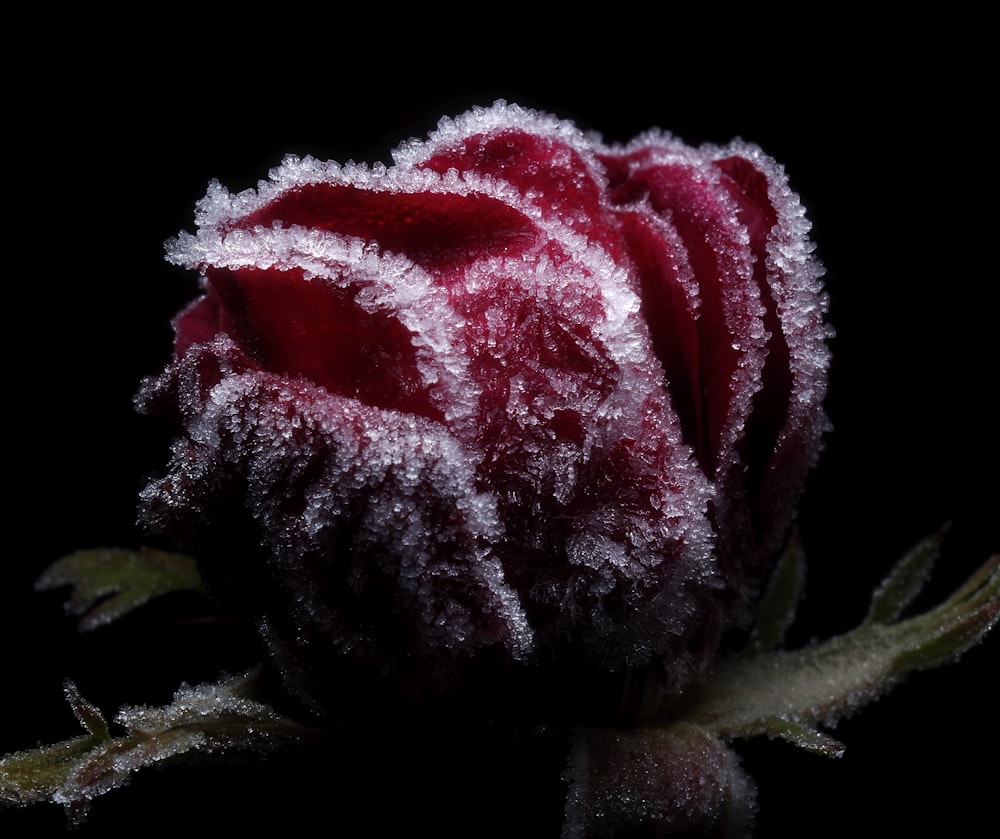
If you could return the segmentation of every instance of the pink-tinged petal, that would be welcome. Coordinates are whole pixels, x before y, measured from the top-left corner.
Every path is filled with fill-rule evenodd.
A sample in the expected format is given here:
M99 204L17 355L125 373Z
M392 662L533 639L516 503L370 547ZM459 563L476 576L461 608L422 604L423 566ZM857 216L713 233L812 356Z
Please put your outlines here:
M731 156L715 161L715 166L726 174L721 183L736 203L736 216L747 230L753 259L753 279L760 291L764 305L763 324L767 334L764 368L760 372L761 386L754 395L751 415L745 425L741 456L746 459L751 473L750 486L757 486L762 472L761 460L773 451L781 429L785 423L792 387L789 352L780 321L773 290L768 277L768 244L772 229L778 221L778 216L769 198L767 177L746 158Z
M719 491L712 514L720 539L720 562L743 600L751 600L788 525L805 471L814 462L825 421L820 408L827 333L822 323L824 303L802 213L781 169L755 147L744 143L694 152L656 133L616 155L604 155L613 201L627 208L629 201L662 218L667 228L678 235L697 284L697 309L692 311L700 352L683 354L662 335L676 332L677 324L649 322L682 423ZM808 324L794 332L810 346L790 347L789 322L808 312ZM655 246L632 250L638 266L655 252ZM663 285L673 281L674 269L662 267ZM693 358L697 361L687 378L679 369ZM688 407L701 404L705 407L700 417ZM656 276L656 270L640 270L640 276ZM685 311L670 309L676 319Z
M729 177L722 184L738 204L740 220L748 229L751 239L755 247L764 245L773 226L780 220L769 195L770 183L767 177L753 162L736 154L712 161L714 165Z

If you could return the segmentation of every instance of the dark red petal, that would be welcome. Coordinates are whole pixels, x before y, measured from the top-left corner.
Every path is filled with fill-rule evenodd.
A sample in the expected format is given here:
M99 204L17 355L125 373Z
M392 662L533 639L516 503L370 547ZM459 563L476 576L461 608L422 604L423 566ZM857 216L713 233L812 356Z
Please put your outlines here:
M620 215L621 233L629 248L638 278L643 316L649 327L654 350L662 366L684 437L695 449L703 460L708 457L708 443L705 437L703 396L701 388L700 355L696 306L681 277L687 260L684 254L677 253L662 229L654 229L652 220L644 213L623 211Z
M143 495L143 518L197 554L206 581L237 611L247 610L267 628L264 639L294 688L313 701L340 702L346 661L434 692L454 686L455 669L469 655L504 644L511 655L522 655L531 645L531 633L495 559L484 548L498 535L494 509L474 488L474 465L443 424L333 395L308 383L258 371L234 378L205 405L187 445L175 448L169 475L149 485ZM178 364L207 348L201 345Z
M606 219L600 182L593 168L576 149L564 141L551 136L529 133L517 127L486 134L481 133L466 137L460 144L439 150L419 166L444 174L449 169L500 179L516 188L541 210L544 218L560 220L574 230L599 243L615 257L619 255L621 247Z
M178 428L184 428L190 423L197 423L213 390L223 379L259 369L226 335L216 334L210 340L194 343L181 353L177 353L173 362L159 375L146 380L136 398L136 406L141 412L159 416Z
M206 295L195 302L182 311L174 320L175 342L175 351L178 356L183 355L190 346L211 340L219 331L219 321L220 317L217 298L211 295Z
M689 374L697 382L703 411L701 418L703 424L692 440L707 475L713 476L726 459L723 455L743 418L733 409L738 400L747 398L755 374L744 361L754 348L754 323L759 294L753 282L752 269L739 221L734 219L718 190L697 167L678 163L661 163L631 171L628 181L617 186L610 195L616 204L631 204L642 199L648 202L648 208L671 225L681 240L697 286L700 302L697 323L699 345L698 368ZM675 360L664 359L664 367L677 365ZM690 397L683 393L677 398L691 402ZM647 280L643 288L648 292L653 288Z
M778 222L778 215L768 196L768 183L765 175L744 158L732 156L714 162L727 176L722 183L737 204L739 218L749 233L751 250L754 256L754 280L758 287L765 307L764 325L768 333L765 363L761 375L762 387L754 394L752 410L745 427L740 452L749 472L743 479L752 493L749 503L755 509L759 501L755 496L762 484L763 476L786 421L793 384L790 366L790 353L768 276L767 259L767 243L772 227ZM779 284L785 277L776 277Z
M714 165L727 175L730 183L734 188L731 193L741 205L741 221L748 226L752 239L759 242L764 240L770 230L778 220L778 215L768 195L769 186L767 176L746 159L738 156L730 156L719 160L714 161Z
M480 194L460 194L428 191L417 193L378 191L340 183L305 183L280 194L261 208L238 220L233 226L244 230L279 223L286 227L301 226L377 242L382 250L400 253L426 268L440 270L488 255L518 254L536 240L536 227L519 211L493 198Z
M410 333L390 313L367 311L355 303L356 287L338 287L321 279L305 280L301 271L254 268L229 269L211 267L205 274L218 310L219 327L265 370L290 376L302 376L336 394L356 398L366 404L438 418L439 412L432 406L416 364L416 356Z

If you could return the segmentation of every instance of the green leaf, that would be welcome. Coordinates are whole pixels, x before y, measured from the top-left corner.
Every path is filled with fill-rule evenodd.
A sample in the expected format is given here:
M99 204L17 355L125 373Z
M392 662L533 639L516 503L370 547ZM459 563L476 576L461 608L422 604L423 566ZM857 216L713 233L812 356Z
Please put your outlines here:
M897 619L923 588L929 577L945 534L945 528L937 533L921 541L897 563L875 591L864 624L887 624Z
M814 727L802 725L792 720L784 718L773 718L765 722L766 726L766 732L769 736L783 739L801 748L829 757L839 757L843 755L845 748L842 743Z
M905 624L915 641L905 648L896 659L895 666L899 672L935 667L954 660L991 630L1000 618L1000 554L985 564L948 600L937 608Z
M104 740L97 735L87 735L40 748L12 753L0 760L0 806L22 806L51 800L53 795L71 774L76 766L89 754L100 748Z
M766 735L781 737L811 750L834 755L843 752L840 744L818 731L818 726L830 726L888 691L911 672L953 661L984 637L1000 619L1000 555L989 558L944 604L906 620L895 620L922 587L940 536L923 542L903 558L877 590L868 616L856 629L826 641L795 650L764 651L755 646L720 661L707 680L689 692L675 707L664 713L663 723L679 718L702 726L726 739Z
M77 551L58 560L46 570L36 583L36 588L43 590L72 585L73 590L65 606L67 613L79 617L79 629L85 631L109 623L143 605L153 598L177 591L205 591L194 559L185 555L143 547L136 550L117 548L102 548Z
M121 736L110 737L101 715L73 689L66 692L83 724L99 732L51 746L10 754L0 761L0 806L20 806L46 801L64 805L71 822L78 825L95 797L126 784L137 771L196 751L205 759L242 750L258 754L313 742L322 737L322 732L306 728L280 715L255 696L256 670L235 677L225 676L219 682L190 687L183 684L176 692L171 703L162 707L124 707L114 719L127 732Z

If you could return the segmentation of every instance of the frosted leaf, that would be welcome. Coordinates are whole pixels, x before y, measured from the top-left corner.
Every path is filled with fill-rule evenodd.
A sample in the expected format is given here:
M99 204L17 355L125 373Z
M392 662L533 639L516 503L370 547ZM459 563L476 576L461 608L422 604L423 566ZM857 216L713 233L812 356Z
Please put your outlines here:
M195 751L204 759L238 750L261 754L292 746L297 748L321 735L280 715L254 697L255 673L251 672L192 688L184 684L175 694L172 703L161 708L140 707L122 708L115 721L126 728L126 733L112 737L99 711L83 699L73 684L67 684L66 697L89 735L46 747L14 753L0 760L0 806L48 801L64 806L72 826L82 823L94 798L126 785L136 772Z
M225 676L217 682L191 686L184 683L175 691L171 703L163 707L140 706L126 706L118 712L114 720L134 734L151 735L182 726L196 726L207 721L245 719L259 724L280 723L286 720L266 704L257 699L254 687L257 674L250 672L233 676Z

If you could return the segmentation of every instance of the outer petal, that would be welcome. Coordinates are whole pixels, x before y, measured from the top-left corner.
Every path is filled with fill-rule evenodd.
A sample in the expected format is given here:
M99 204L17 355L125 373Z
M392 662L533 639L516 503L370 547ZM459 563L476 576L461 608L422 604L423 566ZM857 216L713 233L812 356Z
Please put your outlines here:
M377 406L403 410L436 419L451 419L473 411L478 391L469 387L464 350L453 343L457 316L438 280L404 256L381 251L377 243L305 227L233 228L234 220L228 217L224 223L201 228L197 236L183 235L171 244L168 255L173 261L202 270L207 295L198 313L190 312L178 322L177 351L179 355L213 328L226 334L263 369L291 377L303 377L332 391Z
M766 336L762 324L764 311L753 275L755 265L748 232L717 172L700 154L668 148L646 148L623 159L628 167L623 180L611 183L611 201L627 207L629 212L650 216L647 225L661 219L675 232L674 242L681 250L672 255L683 262L697 289L698 306L694 325L698 340L697 369L687 377L697 392L682 394L694 404L696 416L687 418L686 426L707 475L714 478L722 466L732 460L732 438L749 413L749 399L759 386L763 357L761 349ZM651 321L654 335L661 338L670 326ZM653 308L661 302L656 295L649 303ZM647 293L658 290L648 286ZM668 363L677 363L668 355Z
M679 670L690 641L686 617L703 605L714 586L711 535L706 514L711 489L680 436L627 275L597 249L590 249L569 263L510 261L471 266L465 275L464 318L471 370L483 389L474 442L483 455L480 472L486 486L493 487L507 532L504 549L511 578L535 605L532 614L547 640L567 639L601 662L614 666L645 661L656 651L669 651Z
M457 663L498 644L516 659L531 654L534 639L497 559L488 550L500 532L492 497L476 491L474 462L440 425L418 417L375 408L270 374L253 372L225 377L211 390L204 410L188 424L188 438L176 446L170 475L143 491L143 516L196 549L209 585L238 596L242 606L259 623L276 659L300 693L326 708L340 689L336 675L350 661L420 689L451 687ZM173 374L180 379L198 376L196 353L191 353Z
M466 177L494 179L510 185L520 194L528 212L549 223L558 222L602 248L618 260L622 255L620 239L607 217L604 196L606 186L604 168L596 157L594 143L569 122L501 102L488 109L477 109L455 119L443 119L427 142L412 141L396 150L394 156L400 164L443 173L453 170Z
M807 223L781 169L757 148L739 141L724 149L691 150L662 135L652 134L602 158L609 170L611 200L615 203L642 282L644 308L685 433L719 491L713 513L726 575L743 601L751 599L788 526L806 470L815 460L825 422L821 407L827 358L824 297L817 281L821 270L811 255Z

